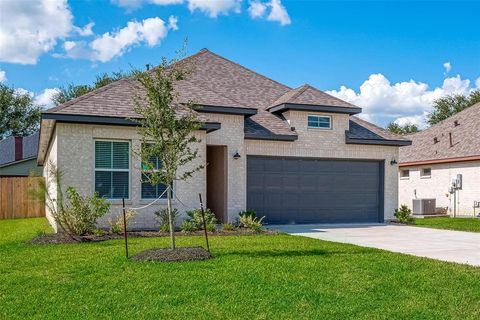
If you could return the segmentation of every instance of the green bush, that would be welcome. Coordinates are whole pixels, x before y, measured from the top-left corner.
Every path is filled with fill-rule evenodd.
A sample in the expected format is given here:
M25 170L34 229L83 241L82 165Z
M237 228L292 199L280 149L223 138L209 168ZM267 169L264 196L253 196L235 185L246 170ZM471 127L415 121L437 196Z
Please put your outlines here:
M58 218L62 221L61 225L65 225L68 226L70 232L74 235L81 236L94 234L97 220L108 212L110 208L110 203L104 197L99 197L97 193L89 197L83 197L79 195L75 188L69 186L66 191L66 195L68 202L68 206L64 206L62 212L60 212Z
M203 222L202 213L201 209L193 209L195 210L187 211L186 214L190 217L186 220L193 222L195 225L196 229L203 230L204 228ZM210 209L206 209L204 212L205 218L205 222L207 226L207 230L209 229L208 225L216 225L217 219L216 219L214 214Z
M263 217L259 219L250 215L242 215L244 216L240 216L239 223L240 221L241 226L254 231L259 233L262 229L262 222L265 217Z
M235 230L235 226L231 223L226 223L222 224L222 230L225 231L231 231Z
M253 218L257 218L256 211L251 209L248 209L246 210L241 211L238 213L239 217L245 216L249 216Z
M207 225L206 223L206 230L209 232L215 232L216 230L216 224L212 223L208 223Z
M398 222L405 223L411 222L413 221L413 217L411 216L412 212L406 205L402 205L399 209L395 209L394 217L395 216L397 218Z
M181 225L180 227L182 232L192 232L197 230L197 228L194 222L189 220L184 220Z
M118 234L123 232L124 228L124 223L123 214L118 214L115 218L111 218L107 221L110 227L110 232L112 233L116 233ZM125 219L128 227L128 223L136 216L136 212L132 210L128 210L125 215Z
M159 210L154 213L156 216L158 223L159 221L160 229L158 229L162 232L170 232L169 223L168 209L164 208ZM175 226L175 224L179 216L179 212L177 208L173 208L172 211L173 222Z

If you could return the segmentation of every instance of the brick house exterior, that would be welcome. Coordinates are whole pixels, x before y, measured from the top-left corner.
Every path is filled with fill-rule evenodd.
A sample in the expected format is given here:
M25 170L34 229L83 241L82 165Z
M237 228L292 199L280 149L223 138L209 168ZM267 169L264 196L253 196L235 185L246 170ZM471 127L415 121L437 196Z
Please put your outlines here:
M174 185L174 204L184 217L186 210L199 207L198 193L208 200L207 206L215 210L220 221L235 221L240 210L254 209L267 217L266 221L274 223L337 222L375 222L391 219L398 200L397 164L399 146L410 144L409 140L399 137L354 116L361 112L359 108L307 85L293 89L258 74L204 49L186 60L194 62L195 70L191 78L179 84L176 89L181 99L193 99L198 105L199 118L204 122L204 128L196 133L201 140L197 147L199 156L192 165L201 164L207 168L196 173L187 181L176 181ZM90 194L101 189L101 179L97 176L96 161L98 157L97 141L126 141L131 148L138 148L140 143L136 128L127 118L135 118L132 105L132 79L125 79L112 84L43 113L38 163L45 164L44 174L48 180L48 163L55 163L64 173L64 184L75 186L81 194ZM135 207L150 203L152 199L146 199L141 181L141 162L130 152L128 156L128 190L127 205ZM152 212L166 205L162 198L157 204L139 212L133 224L135 228L152 229L157 226ZM290 164L287 171L295 167L296 173L270 170L268 174L262 174L262 181L254 181L259 175L252 170L255 163L280 168ZM118 215L121 209L120 199L111 199L112 205L110 215ZM365 178L365 191L360 187L353 188L350 184L362 184ZM309 219L302 219L302 211L309 212ZM332 194L338 194L338 202L330 200ZM316 204L311 198L327 198ZM373 170L375 177L369 176L368 170ZM276 204L283 208L276 214ZM293 202L299 209L291 208Z

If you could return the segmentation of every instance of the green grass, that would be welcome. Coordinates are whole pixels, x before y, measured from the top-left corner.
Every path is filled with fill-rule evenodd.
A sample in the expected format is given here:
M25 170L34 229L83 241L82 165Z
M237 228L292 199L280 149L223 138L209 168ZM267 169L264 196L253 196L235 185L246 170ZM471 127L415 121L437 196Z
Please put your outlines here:
M182 263L156 263L126 261L123 255L123 244L120 239L99 243L56 245L31 245L24 243L39 231L49 230L44 219L0 221L0 319L193 319L444 319L480 319L480 268L459 265L342 244L286 235L268 236L211 237L210 241L215 258L210 261ZM132 253L149 248L168 245L168 238L137 238L130 241ZM178 241L181 246L202 245L202 237L180 237Z
M440 217L435 218L415 219L414 224L418 226L432 228L454 230L459 231L480 232L480 219L476 218L456 218Z

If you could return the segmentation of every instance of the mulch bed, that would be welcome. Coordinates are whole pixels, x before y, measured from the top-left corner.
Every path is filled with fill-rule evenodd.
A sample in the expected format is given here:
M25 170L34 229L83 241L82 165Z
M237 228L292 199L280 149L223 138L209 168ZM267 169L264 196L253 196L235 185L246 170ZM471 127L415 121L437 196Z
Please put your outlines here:
M204 249L200 247L181 247L173 250L166 248L159 248L146 250L137 254L131 258L131 260L138 261L145 261L168 262L195 261L207 260L213 257L209 252Z
M30 244L38 244L42 245L55 244L62 244L86 242L97 242L123 238L123 234L106 233L102 235L93 235L78 237L78 239L73 239L66 234L58 233L53 233L34 237L34 238L29 241ZM230 231L217 231L208 233L209 236L233 236L256 235L270 235L277 234L276 231L265 229L261 232L257 232L244 228L240 228ZM171 235L167 232L145 231L128 231L128 237L141 238L164 237L168 237ZM198 230L200 231L188 232L188 233L179 231L175 232L175 236L204 236L204 230Z

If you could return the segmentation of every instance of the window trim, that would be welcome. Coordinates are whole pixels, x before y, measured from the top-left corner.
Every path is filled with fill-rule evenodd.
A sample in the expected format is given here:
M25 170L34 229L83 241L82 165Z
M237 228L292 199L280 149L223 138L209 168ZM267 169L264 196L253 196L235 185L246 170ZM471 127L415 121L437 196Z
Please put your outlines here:
M400 169L400 179L405 180L409 180L410 178L410 169ZM403 172L404 172L407 171L408 173L408 175L407 176L403 176Z
M432 168L430 167L423 167L425 168L421 168L420 173L420 178L424 179L428 179L432 177ZM424 174L424 170L427 169L431 170L429 175Z
M331 115L326 115L312 114L308 114L307 117L307 128L310 129L330 130L333 128L332 121L333 120ZM328 118L329 120L329 127L318 127L310 126L309 123L309 117Z
M131 184L132 171L131 164L132 166L131 156L132 158L131 147L131 141L129 140L118 139L98 138L94 138L93 141L93 189L96 193L95 186L95 177L97 171L110 172L128 172L128 198L125 198L125 201L132 201L132 182ZM96 169L96 147L96 141L113 142L124 142L128 143L128 169L115 169L111 168L111 169L102 168ZM117 202L121 202L123 200L120 198L113 198L103 197L107 200L113 203Z
M143 169L143 163L141 159L140 160L140 201L144 202L153 200L158 198L145 198L144 199L142 190L143 180L142 182L143 175L145 171ZM172 201L173 203L175 199L176 189L176 181L174 180L172 184ZM158 201L161 203L165 202L166 203L168 199L166 198L160 198ZM157 164L159 163L159 159L157 157ZM153 171L158 171L158 169L154 169ZM139 146L142 147L142 146L143 145Z

